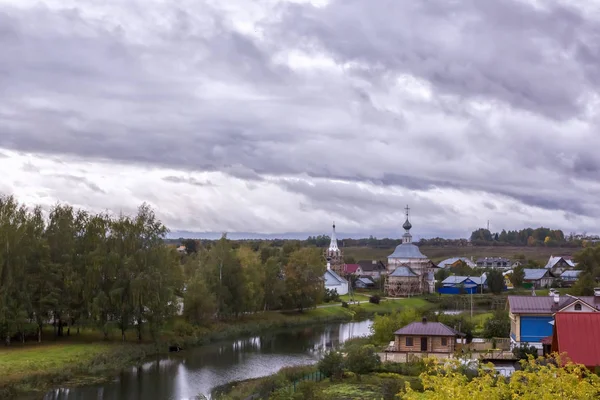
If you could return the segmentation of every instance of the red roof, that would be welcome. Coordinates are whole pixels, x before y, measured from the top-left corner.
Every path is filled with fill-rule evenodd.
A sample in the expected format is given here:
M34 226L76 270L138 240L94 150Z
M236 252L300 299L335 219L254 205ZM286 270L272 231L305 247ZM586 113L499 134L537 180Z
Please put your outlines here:
M347 273L352 273L350 274L356 273L357 269L361 266L358 264L345 264L344 272Z
M600 324L600 313L594 312L560 312L555 314L554 340L552 350L561 353L567 353L569 359L574 362L590 367L600 366Z

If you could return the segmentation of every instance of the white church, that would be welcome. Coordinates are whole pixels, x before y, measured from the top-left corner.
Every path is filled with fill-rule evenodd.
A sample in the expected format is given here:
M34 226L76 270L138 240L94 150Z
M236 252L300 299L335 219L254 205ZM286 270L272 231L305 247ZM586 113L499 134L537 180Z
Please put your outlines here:
M339 295L346 295L349 291L349 282L340 275L343 271L344 265L342 253L338 246L335 229L335 223L334 223L329 247L325 251L325 257L327 261L327 268L324 275L324 280L325 288L331 290L336 290Z

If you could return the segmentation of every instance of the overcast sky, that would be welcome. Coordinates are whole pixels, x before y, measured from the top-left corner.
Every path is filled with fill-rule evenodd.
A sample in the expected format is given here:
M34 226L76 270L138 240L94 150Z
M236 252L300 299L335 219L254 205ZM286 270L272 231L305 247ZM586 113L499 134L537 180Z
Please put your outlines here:
M0 0L0 193L12 194L27 204L49 207L59 201L90 210L132 213L141 202L148 202L171 230L279 233L284 232L327 233L334 219L339 231L379 236L401 236L404 207L409 203L414 236L468 237L471 231L490 222L492 231L542 225L569 231L597 233L600 220L600 4L598 0L407 1L389 0L85 0Z

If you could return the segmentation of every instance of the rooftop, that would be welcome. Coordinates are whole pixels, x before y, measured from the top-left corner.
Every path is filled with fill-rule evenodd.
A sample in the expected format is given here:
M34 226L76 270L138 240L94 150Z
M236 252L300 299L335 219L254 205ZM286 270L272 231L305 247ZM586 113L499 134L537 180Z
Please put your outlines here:
M600 313L576 312L578 313L564 312L560 312L555 315L555 321L554 336L558 349L561 353L566 352L571 361L582 364L589 367L600 365L600 332Z
M508 300L510 312L516 314L552 314L578 300L579 299L592 306L600 310L600 299L596 300L595 296L584 296L578 297L568 295L564 296L559 296L558 306L554 301L554 296L508 296Z
M403 243L398 245L395 250L392 254L388 256L388 258L409 259L427 259L427 257L421 253L419 247L411 243Z
M545 267L547 269L553 268L557 262L558 263L561 260L565 261L570 267L575 267L576 264L575 264L571 258L572 257L564 256L550 256L550 257Z
M524 279L527 280L538 280L548 276L548 270L544 269L523 269L523 270L525 274Z
M395 332L396 335L412 335L435 336L463 336L465 335L439 322L427 322L425 318L422 322L415 322L411 323L400 329Z
M408 266L398 266L393 272L390 276L391 277L417 277L418 275Z
M445 285L451 284L455 285L460 284L468 280L472 281L475 285L480 285L486 282L487 279L485 274L483 274L483 275L479 277L459 276L449 276L441 282Z

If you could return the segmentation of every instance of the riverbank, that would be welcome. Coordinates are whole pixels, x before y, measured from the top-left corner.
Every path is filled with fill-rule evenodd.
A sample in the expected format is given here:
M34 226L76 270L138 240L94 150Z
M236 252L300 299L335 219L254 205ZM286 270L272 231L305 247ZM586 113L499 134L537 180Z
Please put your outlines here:
M326 323L364 320L376 314L386 314L406 307L417 308L428 308L430 303L418 298L383 301L379 304L364 303L347 308L335 305L298 312L268 312L250 315L238 320L221 322L205 327L193 326L180 319L176 320L162 332L159 345L153 344L122 343L117 339L121 336L115 331L111 336L112 340L107 342L98 340L101 336L97 331L82 331L82 335L60 338L55 342L22 345L16 344L11 347L0 350L0 398L6 398L27 392L41 392L57 386L79 386L109 379L121 370L168 351L168 345L177 345L185 349L222 340L259 334L277 329L294 328Z

